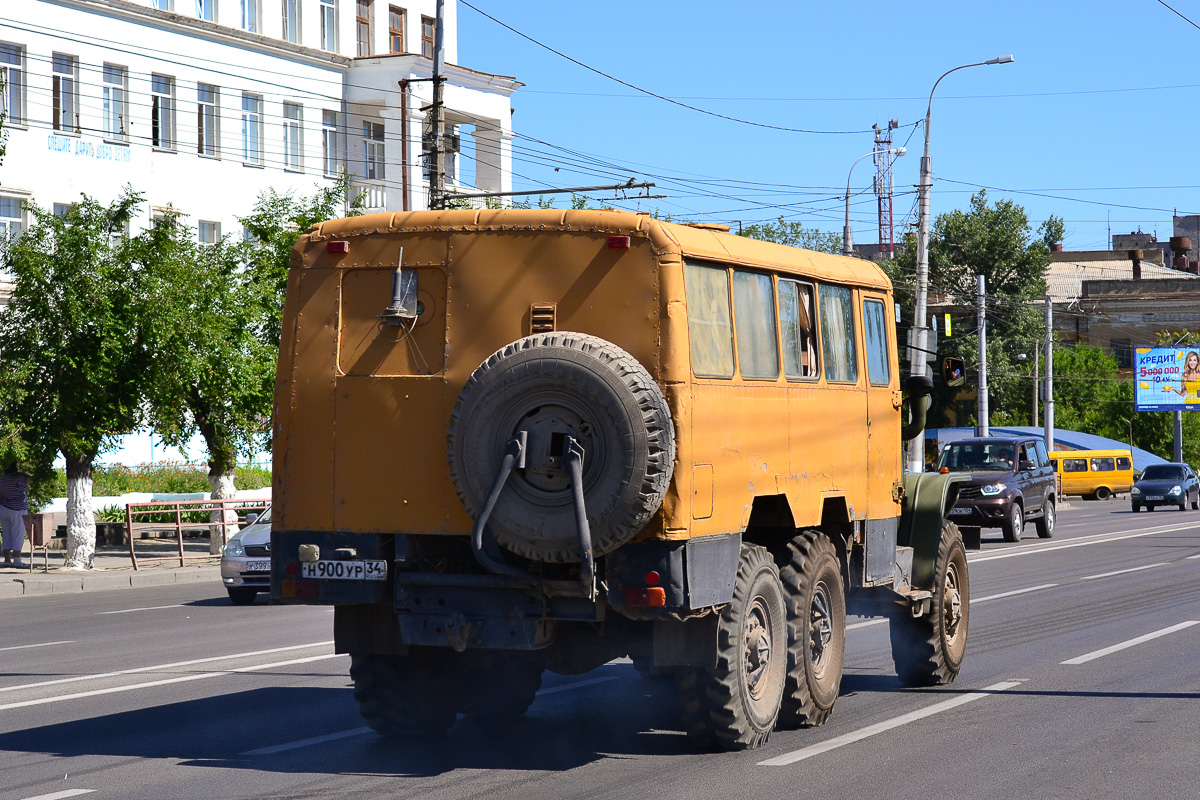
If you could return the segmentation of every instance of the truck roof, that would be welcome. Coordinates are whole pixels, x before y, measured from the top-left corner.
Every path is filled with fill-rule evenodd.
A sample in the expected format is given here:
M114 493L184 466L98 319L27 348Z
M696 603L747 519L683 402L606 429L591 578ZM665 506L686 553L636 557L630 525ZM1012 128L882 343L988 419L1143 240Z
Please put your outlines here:
M310 227L306 233L314 241L384 233L451 231L578 231L648 238L659 252L751 267L769 267L811 277L882 290L890 289L890 282L879 266L868 260L816 252L727 233L708 226L695 226L662 221L649 216L620 210L482 209L476 210L422 211L374 214L329 221Z

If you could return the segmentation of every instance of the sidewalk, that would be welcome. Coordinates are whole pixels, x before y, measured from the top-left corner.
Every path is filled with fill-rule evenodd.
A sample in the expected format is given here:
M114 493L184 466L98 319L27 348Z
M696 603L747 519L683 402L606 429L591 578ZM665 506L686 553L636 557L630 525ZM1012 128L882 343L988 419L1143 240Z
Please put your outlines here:
M42 551L38 551L33 569L29 569L30 557L27 551L21 556L27 565L21 569L0 567L0 598L61 593L87 592L191 582L209 582L220 588L219 556L208 556L208 539L184 539L184 549L188 559L184 567L179 567L177 542L165 540L139 540L135 546L139 568L135 571L126 546L97 546L92 570L64 569L64 552L50 549L47 569ZM147 560L160 556L175 556L165 560Z

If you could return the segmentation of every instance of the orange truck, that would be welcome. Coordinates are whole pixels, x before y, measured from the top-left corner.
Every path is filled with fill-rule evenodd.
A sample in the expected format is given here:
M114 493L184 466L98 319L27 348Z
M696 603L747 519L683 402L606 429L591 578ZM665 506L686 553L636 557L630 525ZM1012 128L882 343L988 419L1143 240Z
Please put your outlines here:
M498 719L522 714L533 701L545 670L576 675L620 657L678 680L687 733L731 750L757 747L775 727L821 725L834 708L844 666L846 613L889 616L895 668L909 685L948 683L960 672L968 634L969 584L962 536L946 519L960 476L903 474L900 443L922 431L929 378L900 379L891 283L873 263L731 236L718 226L674 224L620 211L457 210L373 215L321 223L302 235L292 254L276 383L271 593L273 602L333 605L336 650L350 655L355 696L368 723L384 736L445 731L460 714Z

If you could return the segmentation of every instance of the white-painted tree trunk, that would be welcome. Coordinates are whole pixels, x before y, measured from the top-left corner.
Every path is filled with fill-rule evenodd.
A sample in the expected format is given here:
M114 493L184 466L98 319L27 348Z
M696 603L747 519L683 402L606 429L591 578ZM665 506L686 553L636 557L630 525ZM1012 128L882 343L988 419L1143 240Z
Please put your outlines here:
M72 569L89 569L93 566L96 544L96 528L92 502L93 481L90 477L69 477L67 481L67 501L66 508L67 540L66 567Z
M210 514L210 522L223 523L210 526L210 554L219 554L225 542L238 531L238 513L233 510L226 510L222 521L222 512L214 509ZM230 499L236 497L235 475L233 471L214 475L210 473L211 500Z

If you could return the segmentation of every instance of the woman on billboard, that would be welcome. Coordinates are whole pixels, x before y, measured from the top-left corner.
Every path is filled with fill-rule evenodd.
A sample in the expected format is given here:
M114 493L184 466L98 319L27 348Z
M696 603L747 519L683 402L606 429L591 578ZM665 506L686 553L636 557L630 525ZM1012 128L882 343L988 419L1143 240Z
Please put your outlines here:
M1183 371L1180 377L1181 383L1181 388L1166 386L1163 390L1169 390L1177 393L1183 397L1185 403L1200 403L1200 354L1196 351L1189 351L1186 357Z

